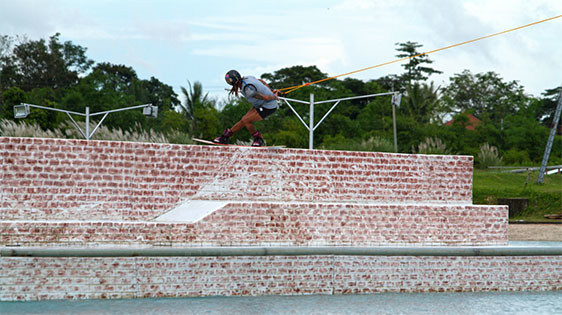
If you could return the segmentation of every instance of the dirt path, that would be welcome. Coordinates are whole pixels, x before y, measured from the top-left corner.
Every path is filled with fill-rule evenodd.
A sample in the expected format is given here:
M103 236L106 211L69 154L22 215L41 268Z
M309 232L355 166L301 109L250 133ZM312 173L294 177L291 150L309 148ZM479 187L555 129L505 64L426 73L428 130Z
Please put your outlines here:
M511 241L562 241L562 224L509 224L508 233L508 239Z

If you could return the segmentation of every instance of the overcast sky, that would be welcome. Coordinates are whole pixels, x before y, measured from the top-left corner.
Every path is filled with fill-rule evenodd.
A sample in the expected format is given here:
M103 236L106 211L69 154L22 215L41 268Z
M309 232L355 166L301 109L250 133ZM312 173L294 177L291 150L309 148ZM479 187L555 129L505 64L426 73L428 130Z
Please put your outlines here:
M396 59L395 43L413 41L423 44L421 51L428 51L562 14L562 0L370 0L260 0L242 1L119 0L0 0L0 35L25 35L34 40L61 33L61 39L87 48L87 56L97 62L109 62L133 67L142 80L153 76L170 85L179 93L179 86L187 86L187 80L201 82L205 90L214 95L227 95L224 72L237 68L243 75L259 75L295 65L315 65L330 76L345 73ZM493 38L435 53L429 56L435 63L431 66L444 74L429 77L439 86L447 85L449 77L468 69L474 73L495 71L505 80L518 80L528 94L538 96L546 90L562 84L562 18L551 21ZM403 72L399 63L358 73L351 76L365 81Z

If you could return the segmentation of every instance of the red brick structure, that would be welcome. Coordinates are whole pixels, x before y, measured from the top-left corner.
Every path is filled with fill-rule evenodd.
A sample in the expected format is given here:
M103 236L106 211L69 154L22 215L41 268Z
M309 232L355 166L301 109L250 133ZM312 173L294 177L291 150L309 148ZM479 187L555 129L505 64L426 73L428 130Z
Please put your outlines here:
M472 157L358 152L178 145L101 141L19 138L0 138L0 247L77 247L124 246L128 247L285 246L482 246L507 244L507 206L472 206ZM0 300L74 298L284 294L451 291L561 289L561 256L534 257L285 256L248 257L29 258L19 257L0 257ZM529 275L521 270L534 270L532 274L547 281L527 281Z

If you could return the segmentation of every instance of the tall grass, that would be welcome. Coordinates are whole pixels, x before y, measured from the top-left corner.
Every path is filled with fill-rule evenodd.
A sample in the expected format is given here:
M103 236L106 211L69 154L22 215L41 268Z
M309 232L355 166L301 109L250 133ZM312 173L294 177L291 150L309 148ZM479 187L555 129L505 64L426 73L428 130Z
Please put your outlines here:
M425 154L447 155L454 154L452 150L447 148L446 144L440 139L436 137L432 138L427 137L424 141L418 144L417 150L415 147L412 147L412 153Z
M374 136L376 137L371 137L365 140L357 141L349 139L340 139L336 142L328 145L322 145L320 149L339 150L354 151L377 152L394 152L394 146L392 141L382 137Z
M90 139L95 140L128 141L133 142L164 143L172 143L193 144L191 138L188 134L175 131L167 133L163 133L143 130L138 123L133 130L124 130L119 128L111 129L105 126L101 125ZM60 127L53 130L44 130L34 122L30 123L24 121L18 122L4 119L0 121L0 136L15 137L30 137L53 138L81 139L85 138L71 122L64 122ZM85 122L77 122L78 126L85 131Z
M481 169L489 168L487 167L491 166L500 166L502 163L502 157L500 157L497 147L491 146L487 143L480 146L480 151L477 157L477 167Z

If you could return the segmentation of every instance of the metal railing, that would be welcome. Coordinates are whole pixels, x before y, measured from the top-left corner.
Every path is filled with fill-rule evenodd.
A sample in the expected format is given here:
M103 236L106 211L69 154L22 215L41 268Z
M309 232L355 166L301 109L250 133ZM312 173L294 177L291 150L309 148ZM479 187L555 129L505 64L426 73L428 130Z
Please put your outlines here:
M0 249L0 257L140 257L152 257L215 256L300 256L323 255L346 256L539 256L562 255L562 245L560 246L435 246L416 247L408 246L353 247L349 246L342 247L338 246L314 247L193 247L159 247L141 248L127 247L109 248L105 247L99 248L47 248L43 247L15 248L4 247Z
M158 107L151 104L146 104L111 110L94 113L90 113L90 107L85 107L85 113L82 113L71 111L54 108L31 104L24 103L14 106L14 118L26 118L30 112L29 108L36 108L59 112L66 113L74 125L86 140L89 140L98 129L107 116L107 115L111 113L134 109L143 108L143 114L146 116L157 117ZM90 116L104 115L101 119L90 134ZM82 129L71 115L76 115L85 117L85 130Z
M314 94L310 94L310 102L282 97L279 97L279 100L283 101L295 114L309 132L309 149L313 149L314 145L314 132L318 127L335 108L340 102L344 101L367 98L380 96L393 95L392 102L394 134L394 143L396 153L397 151L396 124L395 119L395 106L399 106L401 98L399 92L388 92L384 93L380 93L360 96L341 98L315 102L314 98ZM315 126L314 119L314 105L316 104L333 103L331 102L336 102L321 119ZM304 104L309 104L309 123L307 124L298 112L294 108L289 101Z

